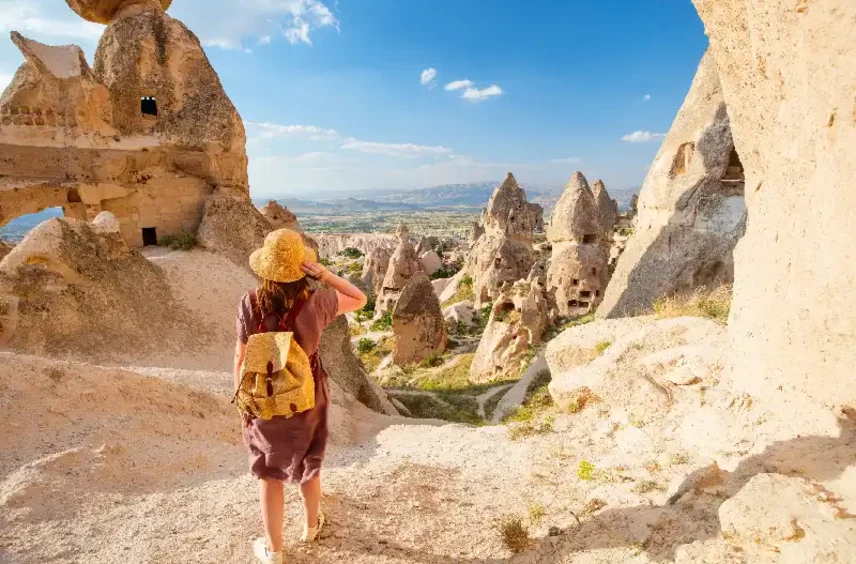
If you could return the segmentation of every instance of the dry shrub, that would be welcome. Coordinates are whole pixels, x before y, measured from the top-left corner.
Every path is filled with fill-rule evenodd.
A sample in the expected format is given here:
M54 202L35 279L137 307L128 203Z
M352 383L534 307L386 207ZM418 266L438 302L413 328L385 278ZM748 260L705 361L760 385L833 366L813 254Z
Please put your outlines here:
M523 524L522 519L510 516L502 519L498 525L498 529L503 545L513 553L517 554L525 550L531 542L527 528Z
M704 317L723 324L727 323L732 297L732 287L728 285L723 285L711 290L700 288L687 295L678 295L659 299L655 303L653 309L657 317L661 319L683 317Z

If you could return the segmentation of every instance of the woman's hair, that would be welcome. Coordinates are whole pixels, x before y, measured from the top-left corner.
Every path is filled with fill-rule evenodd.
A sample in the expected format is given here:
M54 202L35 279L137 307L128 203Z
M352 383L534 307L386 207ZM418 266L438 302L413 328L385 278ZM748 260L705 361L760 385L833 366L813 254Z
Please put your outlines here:
M285 283L272 281L267 279L262 279L262 283L257 290L257 299L259 310L262 315L272 312L281 314L290 310L297 298L306 296L309 292L309 285L307 276L296 281Z

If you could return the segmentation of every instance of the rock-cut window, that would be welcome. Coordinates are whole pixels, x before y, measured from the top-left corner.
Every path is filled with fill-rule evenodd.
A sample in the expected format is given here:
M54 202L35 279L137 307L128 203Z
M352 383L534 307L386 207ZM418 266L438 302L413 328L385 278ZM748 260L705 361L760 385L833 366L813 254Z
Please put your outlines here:
M144 115L155 116L155 118L158 114L157 102L155 97L145 96L141 98L141 113Z

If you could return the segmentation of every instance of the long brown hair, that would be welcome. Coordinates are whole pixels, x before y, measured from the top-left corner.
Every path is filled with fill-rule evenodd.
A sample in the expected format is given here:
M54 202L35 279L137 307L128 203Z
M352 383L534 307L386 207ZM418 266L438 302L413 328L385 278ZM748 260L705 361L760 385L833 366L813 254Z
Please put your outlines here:
M309 293L309 285L307 276L296 281L285 283L272 281L267 279L262 279L261 285L257 288L257 301L260 314L264 315L271 312L282 314L286 313L291 309L298 298L306 298Z

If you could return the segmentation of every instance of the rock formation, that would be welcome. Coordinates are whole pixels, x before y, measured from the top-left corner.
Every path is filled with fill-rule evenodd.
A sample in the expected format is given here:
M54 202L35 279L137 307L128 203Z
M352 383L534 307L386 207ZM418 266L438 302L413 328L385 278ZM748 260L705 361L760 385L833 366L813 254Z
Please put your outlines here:
M271 199L267 204L259 209L260 213L268 220L274 229L287 228L297 232L303 232L295 215L276 201Z
M332 257L340 253L347 248L354 248L358 249L367 255L375 249L382 247L386 248L390 253L395 249L399 242L399 238L394 234L366 233L344 234L320 233L314 235L314 239L318 242L319 248L319 255L323 257Z
M388 247L382 246L378 246L366 253L361 279L373 298L378 296L383 288L383 282L390 263L392 252Z
M430 276L432 275L443 266L443 262L440 256L433 250L429 250L419 256L419 260L426 275Z
M540 206L529 203L524 192L518 185L513 175L509 172L503 184L496 189L483 215L484 234L475 241L468 256L466 268L474 280L475 305L480 306L497 298L504 288L510 288L511 284L526 277L535 262L532 247L533 231L542 212Z
M635 221L636 228L618 262L598 315L602 317L616 317L636 314L650 309L658 298L677 293L687 293L700 286L728 283L733 280L733 248L745 230L745 214L743 170L733 144L730 125L713 55L709 52L703 58L689 93L657 155L640 193L638 216Z
M422 272L422 266L410 240L409 231L406 225L401 224L396 232L399 239L398 245L390 258L387 270L383 280L382 287L377 299L376 310L380 313L393 310L402 291L412 276L418 272Z
M255 250L262 247L267 234L273 230L270 223L248 200L236 199L228 195L215 194L206 198L204 205L203 217L198 230L198 239L201 245L212 251L223 255L242 267L248 267L249 256Z
M613 235L618 216L617 203L610 198L604 183L600 180L596 180L592 186L592 190L597 207L603 234L604 240L607 244L613 240Z
M101 211L110 211L117 217L125 240L132 246L155 244L162 235L195 230L201 220L203 200L217 188L231 191L238 197L248 199L244 126L237 112L226 95L197 38L185 26L163 13L163 4L153 0L97 1L70 0L69 5L84 17L107 25L96 52L94 69L90 69L77 46L52 47L28 40L13 31L12 39L26 58L0 100L0 151L5 155L0 165L0 225L20 215L62 205L67 217L91 220Z
M745 168L749 219L746 234L736 246L734 292L729 329L731 368L751 394L781 394L798 412L805 401L827 405L854 404L856 396L856 323L853 305L856 301L856 228L852 215L856 204L856 99L852 93L856 78L856 50L850 25L856 18L856 4L848 0L830 0L823 2L787 2L780 0L754 4L739 0L694 0L707 31L733 133L736 149Z
M552 256L548 273L547 286L554 292L558 313L564 316L582 315L594 309L602 299L608 276L607 268L609 253L603 221L594 195L582 173L576 172L569 181L554 210L547 231L547 236L552 245Z
M401 293L392 315L392 323L395 340L395 349L393 353L393 361L400 366L419 362L433 356L438 356L446 350L447 334L440 303L428 278L423 272L417 272L409 280Z
M476 222L472 222L469 237L469 242L474 243L485 233L485 229L480 223Z
M495 301L486 327L474 357L469 376L471 382L479 384L503 378L512 378L520 375L533 355L534 348L541 343L542 337L550 318L550 309L544 281L543 265L536 264L527 279L518 281Z

